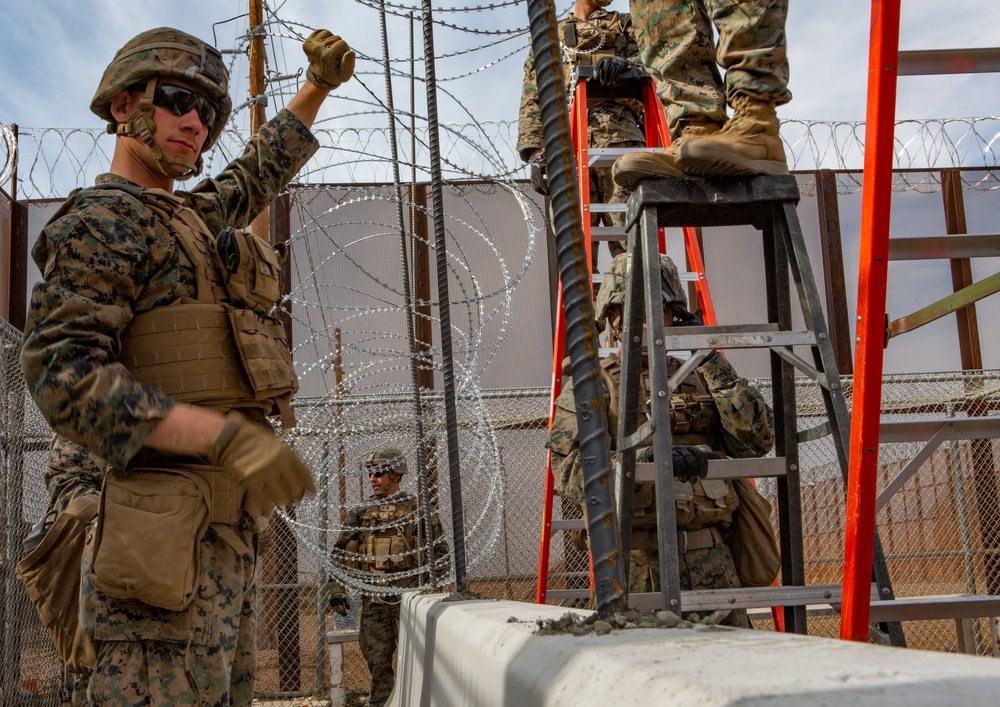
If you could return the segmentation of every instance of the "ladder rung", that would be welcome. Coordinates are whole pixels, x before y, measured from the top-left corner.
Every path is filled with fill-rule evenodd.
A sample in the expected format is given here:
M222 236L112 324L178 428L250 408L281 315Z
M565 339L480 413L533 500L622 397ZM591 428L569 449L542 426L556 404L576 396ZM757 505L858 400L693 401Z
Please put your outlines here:
M625 213L627 209L627 204L623 203L619 204L597 203L590 203L590 213Z
M546 593L547 599L587 599L590 597L590 593L589 589L555 590L550 589Z
M816 585L812 586L774 586L768 587L681 591L681 611L698 611L702 612L723 609L756 608L778 606L806 606L812 604L830 604L839 605L842 601L842 587L838 585ZM662 596L658 591L653 593L634 593L629 595L629 603L632 608L643 609L656 609L661 607ZM877 599L877 587L873 584L871 588L872 599Z
M779 331L763 328L759 325L742 326L743 325L717 327L686 327L683 334L674 334L671 328L665 338L665 347L667 351L711 349L766 348L801 345L816 346L816 337L812 331Z
M566 519L562 520L553 520L551 523L552 530L576 530L585 528L585 524L583 519Z
M627 154L638 152L652 152L657 151L662 148L626 147L628 148L590 148L588 151L588 165L589 169L610 167L618 158Z
M591 226L591 239L594 241L617 241L621 242L625 241L627 237L627 233L624 227L608 226Z
M768 478L783 477L787 475L786 462L785 457L767 457L763 458L725 459L709 460L708 465L707 479ZM655 478L655 465L651 462L640 462L636 464L635 478L637 483L653 482Z

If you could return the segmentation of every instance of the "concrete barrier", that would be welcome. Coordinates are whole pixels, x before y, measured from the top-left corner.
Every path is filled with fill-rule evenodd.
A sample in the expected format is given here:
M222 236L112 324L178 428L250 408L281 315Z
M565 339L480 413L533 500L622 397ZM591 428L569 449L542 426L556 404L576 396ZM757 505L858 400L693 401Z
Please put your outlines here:
M913 706L996 704L1000 701L1000 661L990 658L893 648L789 634L702 626L691 629L631 629L600 636L536 635L537 620L558 619L570 610L559 607L491 600L443 602L444 595L407 594L403 601L396 687L389 704L395 707L515 706L596 705L660 705L709 707L731 705L833 706L902 704Z

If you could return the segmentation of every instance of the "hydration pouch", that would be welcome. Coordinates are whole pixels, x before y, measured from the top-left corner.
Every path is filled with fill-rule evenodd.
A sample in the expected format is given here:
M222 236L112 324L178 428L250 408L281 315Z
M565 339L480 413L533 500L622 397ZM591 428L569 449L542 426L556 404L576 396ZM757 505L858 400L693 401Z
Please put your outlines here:
M251 233L228 227L216 238L214 253L227 292L234 306L248 308L262 314L268 313L280 298L280 262L277 254L271 246Z
M62 659L70 672L86 676L90 676L96 661L96 651L80 620L81 567L89 527L98 510L98 497L91 494L77 497L56 518L35 548L17 564L16 571Z
M200 559L200 541L210 521L211 486L203 476L190 471L137 468L126 475L114 471L106 474L98 518L91 576L94 585L105 594L118 599L135 599L152 606L180 612L189 605L197 593Z
M771 521L771 505L748 480L740 478L733 480L733 486L739 499L739 505L733 519L732 536L730 544L735 565L742 587L758 587L769 586L777 576L781 567L780 552L774 536L774 531Z

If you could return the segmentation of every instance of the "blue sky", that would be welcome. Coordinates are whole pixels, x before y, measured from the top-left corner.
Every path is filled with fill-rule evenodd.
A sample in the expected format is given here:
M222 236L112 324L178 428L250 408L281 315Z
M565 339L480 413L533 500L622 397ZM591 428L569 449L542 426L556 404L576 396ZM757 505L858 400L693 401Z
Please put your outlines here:
M167 4L116 0L43 0L37 3L7 2L0 37L0 122L33 128L100 127L100 121L86 110L101 73L116 49L136 33L152 26L171 25L205 38L212 37L215 22L220 48L234 47L236 35L245 30L245 20L225 22L245 12L246 0L173 0ZM830 120L860 120L864 118L870 2L866 0L792 0L787 29L794 100L780 111L781 119ZM456 97L441 96L442 120L513 120L516 116L522 64L528 41L527 34L473 34L439 26L434 36L437 53L460 53L439 62L437 73L444 89ZM986 47L997 45L1000 5L996 0L970 0L948 6L933 0L903 0L900 44L903 49ZM900 79L897 113L900 118L970 117L999 114L1000 75L983 74ZM325 26L342 35L365 56L382 56L378 19L374 2L289 0L271 4L277 15L299 29ZM527 26L526 4L475 13L448 11L472 5L455 0L435 9L435 19L484 30L502 31ZM409 31L398 18L389 18L390 56L409 57ZM303 64L298 48L289 40L279 46L284 55L274 57L272 69L294 72ZM338 116L356 111L350 104L333 102L329 107L327 127L372 122L371 118L344 119ZM361 78L372 91L384 96L384 82L379 65L361 60L358 71L374 72ZM246 90L246 76L234 75L233 91L237 104ZM397 83L397 107L408 99L408 83ZM362 86L345 95L372 100ZM611 8L626 10L625 0L615 0ZM484 50L465 51L480 44L493 44ZM560 12L569 7L568 1L556 4ZM418 51L423 37L417 26Z

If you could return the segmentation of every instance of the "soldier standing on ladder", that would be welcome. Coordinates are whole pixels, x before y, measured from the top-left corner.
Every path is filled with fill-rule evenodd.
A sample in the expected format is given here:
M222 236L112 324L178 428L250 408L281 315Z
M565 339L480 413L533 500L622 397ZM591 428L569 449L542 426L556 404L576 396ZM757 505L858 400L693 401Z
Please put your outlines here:
M640 66L638 46L635 39L629 14L605 10L613 0L577 0L574 10L559 22L558 30L565 59L569 64L563 67L569 96L573 96L575 86L569 84L574 75L573 66L595 66L595 77L603 85L614 85L624 71L634 66ZM619 147L646 147L642 124L643 103L635 99L600 99L588 102L588 144L594 148ZM543 151L542 127L533 57L530 53L526 61L519 116L517 150L522 160L531 165L531 184L536 191L544 195L548 194ZM632 191L613 184L609 167L590 171L590 199L592 203L624 204ZM624 227L624 213L592 214L592 224L598 226L602 215L609 217L609 225ZM623 243L608 241L612 255L625 251Z
M721 589L769 584L778 572L778 554L772 533L754 539L755 549L766 549L771 565L739 568L739 558L734 559L731 531L742 501L767 504L749 485L705 478L709 460L724 456L744 458L764 456L774 447L773 413L760 393L739 376L721 353L713 352L671 395L671 428L680 576L681 589ZM582 508L584 497L583 471L572 380L568 379L560 394L547 446L552 450L552 471L557 492ZM654 483L635 483L628 586L631 593L659 591L659 561ZM619 254L606 271L595 303L598 319L606 318L615 337L621 342L629 255ZM701 326L701 320L686 309L686 300L676 267L668 256L660 255L664 326ZM621 360L616 354L600 361L610 430L617 430ZM640 396L641 413L649 414L648 366L644 349ZM745 609L732 611L722 622L732 626L750 627ZM651 437L639 444L638 461L652 461ZM671 375L683 362L670 356L669 367ZM611 436L611 450L616 450L616 438Z
M614 181L627 189L643 178L679 178L702 175L737 176L787 174L786 158L780 138L776 107L792 100L787 87L789 71L786 50L785 24L788 0L631 0L630 7L643 63L657 85L658 93L665 107L673 145L657 152L632 153L619 158L613 166ZM726 103L733 108L732 118L726 119ZM713 24L718 33L718 42L713 41ZM720 76L719 65L726 70L725 79Z

